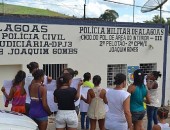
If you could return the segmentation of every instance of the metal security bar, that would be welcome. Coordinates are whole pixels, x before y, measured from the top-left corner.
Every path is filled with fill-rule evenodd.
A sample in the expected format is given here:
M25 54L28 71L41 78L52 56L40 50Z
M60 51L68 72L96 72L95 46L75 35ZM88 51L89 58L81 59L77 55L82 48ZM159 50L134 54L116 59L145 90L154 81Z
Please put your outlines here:
M115 75L119 73L123 73L123 74L127 75L127 64L109 64L107 67L107 86L109 87L113 86L114 79Z
M157 63L141 63L140 66L140 70L141 68L146 76L149 72L153 71L156 71L157 69Z
M60 76L65 68L67 68L67 64L43 64L43 69L46 75L51 77L53 77L51 78L56 80L58 76L59 77Z

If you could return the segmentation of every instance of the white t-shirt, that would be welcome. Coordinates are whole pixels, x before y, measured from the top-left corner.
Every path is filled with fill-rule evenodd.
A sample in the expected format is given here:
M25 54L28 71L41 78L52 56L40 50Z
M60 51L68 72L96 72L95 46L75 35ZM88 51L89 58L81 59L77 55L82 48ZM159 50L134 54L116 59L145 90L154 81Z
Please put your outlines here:
M87 112L88 110L89 104L86 103L82 100L80 100L80 112ZM86 100L87 98L87 93L90 88L88 87L83 86L81 90L81 94Z
M108 102L108 107L109 109L107 113L106 114L105 125L106 129L113 130L111 129L118 130L128 130L128 127L124 112L123 105L124 101L130 96L130 93L126 92L128 91L122 90L109 89L106 95Z
M168 123L162 124L163 123L158 123L158 124L161 128L161 130L170 130L170 128L169 124ZM169 129L165 129L165 128L169 128Z
M31 99L30 101L29 88L28 90L29 86L34 78L30 72L26 77L25 79L25 83L24 87L26 91L27 95L26 96L26 103L30 104Z
M159 94L158 92L160 88L159 86L159 82L158 81L154 81L157 82L158 86L158 88L156 89L152 89L148 90L148 91L150 95L150 97L151 103L146 105L150 106L159 107L160 107L159 97L160 99Z

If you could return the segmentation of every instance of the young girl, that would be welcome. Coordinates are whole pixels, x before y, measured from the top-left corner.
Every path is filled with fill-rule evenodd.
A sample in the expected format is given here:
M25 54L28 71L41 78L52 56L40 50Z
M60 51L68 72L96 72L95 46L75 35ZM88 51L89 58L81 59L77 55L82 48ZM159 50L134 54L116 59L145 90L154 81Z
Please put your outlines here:
M1 91L2 91L6 98L7 99L10 101L12 100L12 106L11 111L13 111L25 114L26 111L25 110L26 93L26 92L24 88L25 80L26 75L24 71L20 70L16 75L14 80L13 81L13 86L11 87L9 95L6 92L4 87L2 87Z
M165 130L170 130L170 126L169 123L166 123L166 120L168 117L169 110L165 109L167 108L162 107L160 108L159 108L157 113L159 122L157 125L154 125L152 130L162 130L167 129Z
M100 130L105 130L105 125L104 127L105 121L105 115L106 113L105 104L107 104L106 94L106 90L101 88L99 85L100 85L101 81L101 77L99 75L95 75L93 78L94 89L93 87L93 89L89 89L87 94L87 98L86 100L83 96L80 98L89 104L89 106L87 114L90 119L90 130L95 130L96 128L96 121L98 121Z

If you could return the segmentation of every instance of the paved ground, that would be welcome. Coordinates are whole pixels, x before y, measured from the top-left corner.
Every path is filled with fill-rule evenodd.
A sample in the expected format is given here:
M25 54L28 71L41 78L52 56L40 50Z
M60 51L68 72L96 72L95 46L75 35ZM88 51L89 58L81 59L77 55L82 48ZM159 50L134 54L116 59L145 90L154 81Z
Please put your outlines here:
M48 127L47 130L55 130L55 117L54 116L50 116L49 119ZM148 130L146 129L147 123L147 119L145 116L144 121L143 125L144 129L144 130ZM79 120L79 126L77 130L81 130L80 123L80 118ZM170 114L169 117L167 120L168 123L170 123ZM96 130L99 130L98 125Z
M55 116L53 115L49 117L49 121L47 130L55 130ZM2 100L4 99L0 98L0 109L3 109L10 110L11 106L10 106L7 108L5 108ZM145 116L143 126L145 130L146 130L147 122L147 120ZM80 118L79 120L79 125L78 130L81 130L80 123ZM170 114L169 117L167 120L168 123L170 123ZM0 97L2 97L1 93L0 92ZM98 126L96 130L100 130L98 128ZM170 106L169 109L170 111Z
M55 130L55 124L54 121L55 123L54 116L50 116L49 119L48 129L46 130ZM145 116L143 126L145 130L146 130L147 124L147 119ZM78 130L81 130L80 123L80 119L79 121L79 125ZM169 118L167 120L168 123L170 123L170 115ZM96 130L99 130L98 126Z

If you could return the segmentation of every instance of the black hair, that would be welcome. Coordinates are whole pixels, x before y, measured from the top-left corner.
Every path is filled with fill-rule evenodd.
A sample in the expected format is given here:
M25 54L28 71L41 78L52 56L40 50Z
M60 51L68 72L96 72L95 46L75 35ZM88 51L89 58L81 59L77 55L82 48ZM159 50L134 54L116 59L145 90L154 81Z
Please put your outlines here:
M101 82L101 77L99 75L95 75L93 78L93 82L94 86L98 86Z
M18 84L24 80L25 80L26 74L24 71L20 70L19 70L15 76L14 80L13 81L13 86L17 85Z
M150 73L153 74L153 75L157 81L158 77L161 77L163 75L159 72L161 71L153 71Z
M142 70L143 69L138 69L134 71L134 83L133 84L137 86L142 86L140 85L144 84L144 74Z
M119 85L125 81L126 81L126 75L122 74L123 73L119 73L115 75L117 76L114 77L115 82L114 80L114 85Z
M65 85L63 84L68 84L69 86L69 82L72 78L71 74L67 73L65 73L61 75L57 80L57 89L61 88L61 86Z
M27 68L28 68L30 73L32 73L35 68L36 70L39 66L40 65L36 62L29 62L31 63L27 64Z
M44 70L40 69L38 69L32 74L34 78L34 80L37 80L41 77L45 75Z
M78 76L78 71L76 70L71 69L73 68L67 68L63 70L67 70L70 75L72 76L72 78L76 76L77 74Z
M91 74L88 72L87 72L82 76L84 77L83 81L86 82L84 81L89 81L91 78Z
M168 116L169 110L164 107L160 107L157 112L157 116L158 115L160 119L164 119L168 118Z

